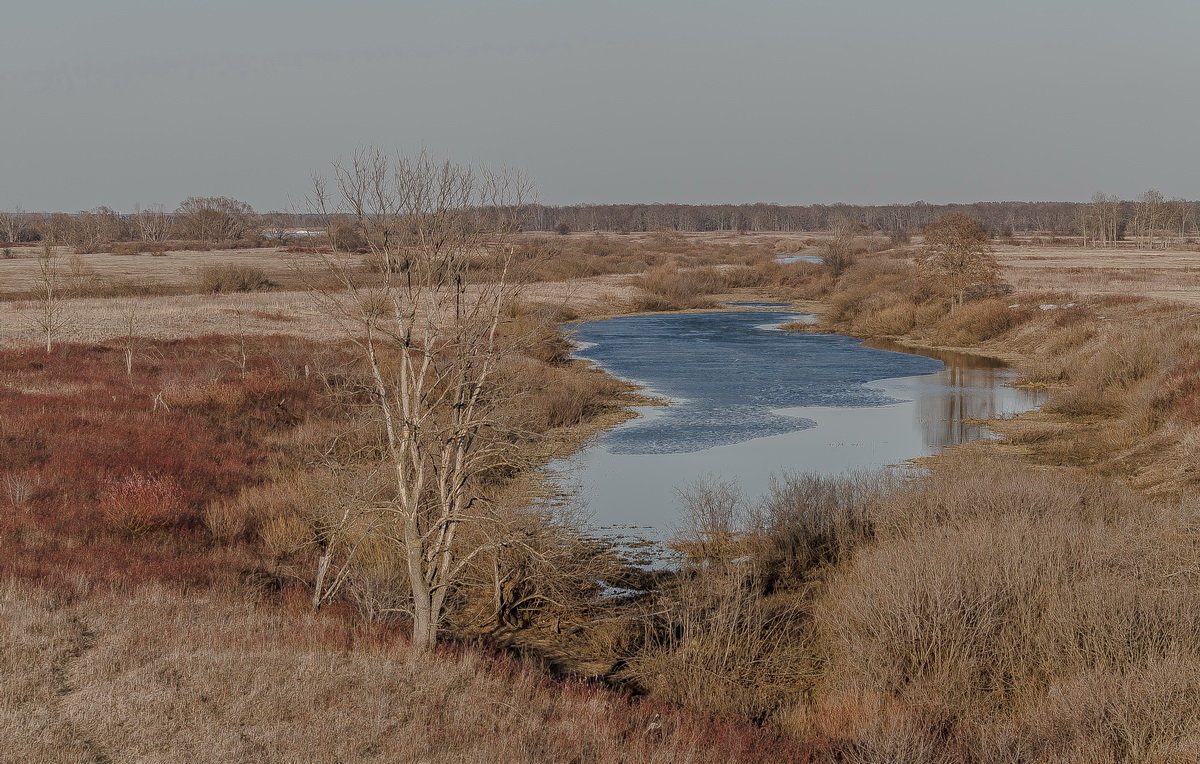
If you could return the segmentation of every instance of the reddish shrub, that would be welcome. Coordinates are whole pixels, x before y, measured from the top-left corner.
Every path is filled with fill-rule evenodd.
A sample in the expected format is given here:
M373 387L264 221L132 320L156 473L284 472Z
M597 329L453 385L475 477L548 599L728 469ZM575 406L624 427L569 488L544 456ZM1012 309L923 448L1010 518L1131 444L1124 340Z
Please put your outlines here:
M1190 423L1200 422L1200 360L1186 360L1179 363L1166 377L1154 401L1154 407L1169 415L1175 415Z
M134 473L121 478L107 480L101 492L98 508L100 513L113 528L134 535L138 535L179 524L186 516L186 507L179 484L170 478L139 473Z
M110 347L61 344L50 355L39 349L1 350L0 358L0 505L20 505L21 512L0 513L0 539L38 539L36 544L14 544L0 561L0 573L42 579L67 571L94 580L158 579L203 583L254 567L252 553L238 538L217 546L197 518L202 508L234 496L262 479L280 454L275 436L308 421L319 430L319 421L334 410L316 375L305 376L304 365L339 354L337 348L288 337L262 337L249 347L245 373L221 360L237 353L235 338L213 336L162 342L146 340L132 376L126 373L123 354ZM182 404L171 397L175 391L200 391Z

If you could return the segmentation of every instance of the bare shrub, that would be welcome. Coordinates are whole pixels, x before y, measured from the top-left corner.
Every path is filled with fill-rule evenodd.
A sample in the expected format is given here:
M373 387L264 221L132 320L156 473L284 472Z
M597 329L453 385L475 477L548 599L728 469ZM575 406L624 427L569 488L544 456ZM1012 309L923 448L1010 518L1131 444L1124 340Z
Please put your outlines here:
M964 457L875 508L876 540L833 571L813 613L829 670L822 682L830 694L848 693L866 702L881 697L935 705L954 719L958 731L985 760L1001 752L982 753L1013 714L1036 714L1066 681L1124 683L1144 669L1147 680L1159 675L1153 666L1186 657L1187 666L1200 667L1200 612L1193 583L1178 574L1197 562L1197 549L1181 535L1195 520L1175 507L1156 507L1138 495L1099 478L1072 478L1008 463ZM1186 732L1164 697L1164 730L1155 730L1145 717L1134 723L1136 747L1122 741L1123 732L1090 733L1086 743L1111 752L1117 760L1153 745L1171 745L1172 736ZM1155 690L1135 682L1123 686L1154 704ZM1031 743L1037 729L1022 725L1011 730Z
M1115 336L1105 337L1103 342L1078 347L1065 362L1065 373L1071 382L1069 387L1051 400L1046 406L1047 410L1071 416L1083 416L1118 413L1126 408L1131 391L1136 385L1164 371L1170 356L1159 332L1148 327L1138 331L1126 330Z
M141 254L164 255L169 251L168 245L163 242L137 241L130 241L128 242L118 242L113 244L110 249L112 254L117 255L137 255Z
M1180 656L1169 656L1117 671L1095 670L1069 679L1047 696L1045 702L1024 712L988 736L981 747L985 756L1004 757L1008 751L1021 750L1043 761L1185 761L1200 758L1197 737L1200 733L1194 709L1200 702L1200 665Z
M684 552L692 564L727 561L737 557L742 549L746 526L744 498L735 484L717 480L710 476L675 490L681 509L681 528L673 540L673 546Z
M41 474L27 470L25 471L9 471L5 472L1 481L5 495L12 506L18 508L25 507L41 484Z
M821 244L821 263L835 280L839 278L854 265L857 259L857 253L855 249L855 234L858 228L857 223L848 217L839 217L834 224L834 236Z
M871 538L869 508L895 483L890 477L861 474L835 478L806 475L786 476L773 484L770 494L760 505L748 505L734 486L709 478L680 489L684 523L672 545L685 554L683 569L663 589L644 622L643 642L621 675L653 693L690 706L762 720L776 717L798 703L821 674L808 616L807 582L815 570L834 563Z
M643 647L628 659L618 676L659 697L691 708L757 720L769 720L783 708L798 702L820 672L805 635L805 620L799 617L796 601L782 598L764 599L758 593L752 569L726 568L719 571L689 572L656 602L657 610L641 619L645 630Z
M956 346L972 346L991 340L1033 318L1033 311L1027 307L1012 308L1007 300L990 299L966 303L957 307L929 329L929 337L937 344Z
M705 296L724 288L724 281L718 272L710 268L694 269L682 269L669 266L653 267L634 280L634 284L649 293L649 297L636 304L639 308L645 310L666 310L704 306L710 303Z
M899 477L887 472L861 472L831 477L802 473L785 475L772 480L768 493L750 512L754 554L760 570L769 571L773 580L795 584L804 580L814 568L837 564L874 536L874 514L879 503L899 486Z
M246 292L269 290L275 286L261 268L231 263L204 266L198 269L196 279L197 289L203 293Z

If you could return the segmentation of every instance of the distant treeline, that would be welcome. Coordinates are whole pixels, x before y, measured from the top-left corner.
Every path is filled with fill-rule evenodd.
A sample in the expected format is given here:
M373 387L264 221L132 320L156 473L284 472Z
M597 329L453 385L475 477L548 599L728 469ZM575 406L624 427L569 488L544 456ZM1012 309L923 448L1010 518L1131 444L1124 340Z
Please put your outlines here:
M1131 202L1099 194L1090 202L980 202L968 204L929 204L924 202L884 205L781 205L764 203L733 205L629 204L536 206L529 215L529 228L536 230L639 232L663 229L679 231L768 231L797 232L831 230L839 221L849 219L866 231L918 233L934 220L948 213L964 213L979 221L992 236L1000 237L1032 232L1066 236L1085 236L1090 240L1116 241L1129 236L1179 237L1196 234L1200 213L1200 202L1166 199L1156 192L1147 192Z
M663 229L681 231L767 231L798 232L830 230L841 219L851 219L865 229L883 231L902 230L918 232L939 216L953 212L964 212L996 232L1036 230L1067 234L1077 230L1080 204L1067 202L985 202L970 204L931 204L917 202L910 204L880 205L823 204L809 205L785 205L761 203L736 205L620 204L556 206L537 206L531 214L530 228L549 231L564 225L575 231L594 230L617 232L637 232Z
M631 233L661 230L697 232L740 231L816 232L850 224L859 231L906 235L919 233L931 222L947 213L964 213L979 221L993 238L1033 235L1082 238L1083 244L1114 245L1123 241L1151 247L1185 243L1200 235L1200 202L1166 198L1156 191L1147 191L1132 201L1097 193L1091 202L980 202L968 204L929 204L924 202L884 205L820 204L816 205L742 204L709 205L655 204L531 205L523 211L525 230L563 233L589 231ZM158 204L126 214L104 207L73 213L0 212L0 242L42 241L74 245L79 252L117 241L161 242L174 239L280 244L315 233L340 231L348 235L357 226L348 214L256 213L248 204L226 197L191 197L170 212Z

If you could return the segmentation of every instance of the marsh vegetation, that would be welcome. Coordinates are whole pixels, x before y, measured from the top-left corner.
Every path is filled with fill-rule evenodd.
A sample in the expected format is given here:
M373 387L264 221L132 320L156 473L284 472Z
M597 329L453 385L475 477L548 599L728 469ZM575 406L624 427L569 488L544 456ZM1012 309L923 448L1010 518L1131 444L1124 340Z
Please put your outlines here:
M864 220L831 232L715 234L581 232L578 218L527 211L563 233L516 231L516 202L477 214L515 187L453 165L411 163L374 176L369 163L347 166L323 238L217 252L73 255L71 242L22 247L0 262L6 296L0 368L0 489L6 682L0 717L18 758L207 756L214 759L685 760L939 761L1190 760L1199 755L1194 707L1200 694L1196 474L1200 421L1200 326L1191 307L1155 299L1154 288L1192 266L1152 233L1141 253L1106 246L1106 266L1123 273L1151 256L1164 258L1144 282L1068 273L1047 258L1081 258L1077 248L1002 243L961 226L959 240L925 241ZM820 319L794 328L1001 356L1048 401L1038 412L990 424L1004 439L963 445L933 459L920 474L806 474L802 463L760 495L745 495L726 477L680 486L674 566L650 572L632 565L570 513L545 509L562 488L539 479L537 469L625 418L644 396L571 355L564 324L616 315L711 310L734 300L806 304ZM190 235L219 241L260 230L242 206L195 199ZM149 244L168 246L179 218L155 209L133 220ZM376 177L393 196L387 209L351 209ZM122 292L106 261L162 291ZM20 216L10 239L32 238L30 218ZM823 256L823 263L777 261L800 252Z

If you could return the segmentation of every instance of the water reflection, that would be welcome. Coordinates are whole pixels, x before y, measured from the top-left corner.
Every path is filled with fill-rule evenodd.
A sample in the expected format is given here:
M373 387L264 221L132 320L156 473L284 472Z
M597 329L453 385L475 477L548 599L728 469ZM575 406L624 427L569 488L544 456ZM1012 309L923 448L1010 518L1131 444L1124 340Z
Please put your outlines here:
M586 348L579 354L674 401L670 407L641 407L641 416L601 435L592 446L552 467L588 507L597 526L635 527L637 535L660 539L669 533L678 509L674 489L706 474L737 481L749 497L764 493L772 476L787 472L841 473L849 470L881 468L989 435L978 421L1018 413L1041 403L1034 393L1006 386L1014 374L1001 361L954 353L916 354L893 343L864 343L842 335L783 332L775 327L802 315L775 311L739 312L628 317L580 325L574 331Z
M893 396L912 400L915 404L916 425L922 431L924 447L935 450L976 440L992 435L980 422L1006 417L1039 406L1045 398L1042 392L1008 387L1017 376L1006 363L998 359L951 351L923 349L917 350L889 340L870 340L862 344L869 347L898 352L914 352L941 361L945 368L937 373L892 381L887 386Z

